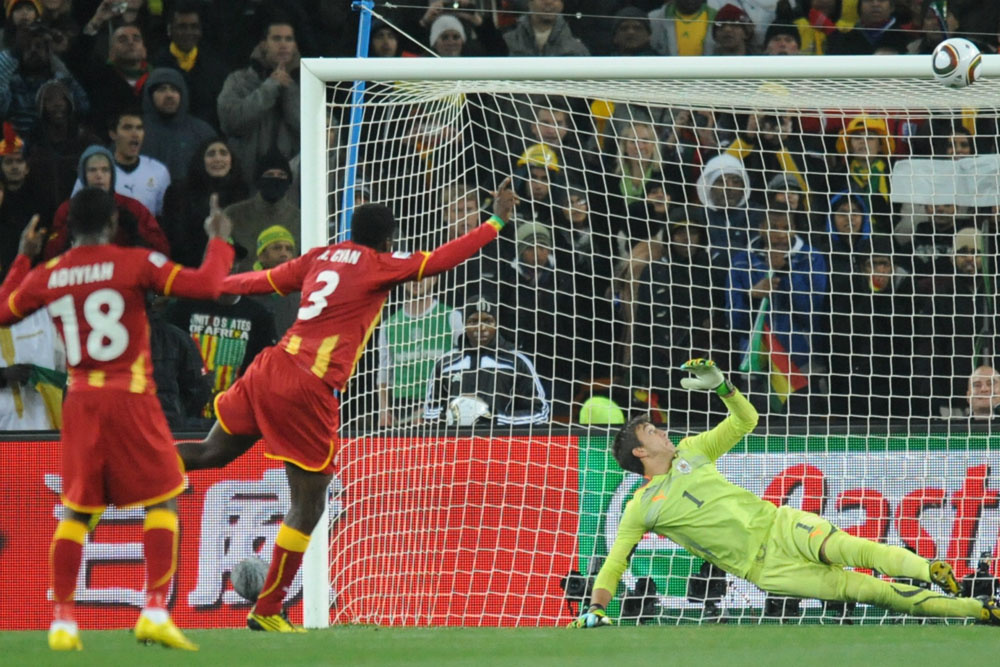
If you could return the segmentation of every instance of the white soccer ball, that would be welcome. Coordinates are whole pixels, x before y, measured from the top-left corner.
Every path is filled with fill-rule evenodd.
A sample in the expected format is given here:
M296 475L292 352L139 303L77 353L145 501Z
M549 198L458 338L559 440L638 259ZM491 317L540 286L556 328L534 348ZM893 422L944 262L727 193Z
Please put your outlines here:
M251 603L256 601L263 586L269 567L268 563L256 556L252 556L241 560L232 570L230 574L230 580L236 593Z
M935 78L941 83L952 88L963 88L980 79L982 59L981 53L977 46L967 39L961 38L950 38L943 41L936 46L932 54L932 67Z

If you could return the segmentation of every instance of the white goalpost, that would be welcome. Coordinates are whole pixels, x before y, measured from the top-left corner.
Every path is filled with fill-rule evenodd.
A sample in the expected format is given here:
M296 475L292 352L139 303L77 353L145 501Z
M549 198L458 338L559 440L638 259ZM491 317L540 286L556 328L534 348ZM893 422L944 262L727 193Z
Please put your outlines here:
M980 390L1000 339L997 282L1000 210L1000 56L983 56L982 81L955 91L934 81L929 56L674 58L429 58L303 59L300 70L302 250L340 239L352 206L369 201L387 204L400 222L397 250L430 250L488 217L491 192L511 175L520 203L498 241L455 271L395 293L344 397L334 511L319 521L303 563L303 621L308 628L348 622L396 625L553 625L566 622L587 594L586 581L609 550L623 505L641 479L618 469L607 449L620 422L643 412L676 436L705 431L725 416L719 401L679 390L679 363L688 357L713 356L762 413L761 428L718 463L723 475L765 498L823 514L844 530L952 562L961 578L983 567L1000 576L1000 434L990 421L1000 388ZM638 546L611 614L639 622L683 623L768 618L794 622L847 614L819 601L776 602L733 576L696 588L701 562L667 539L648 535ZM491 316L499 333L487 354L458 322ZM460 408L474 394L487 414L475 420ZM887 622L880 609L853 611L862 622Z

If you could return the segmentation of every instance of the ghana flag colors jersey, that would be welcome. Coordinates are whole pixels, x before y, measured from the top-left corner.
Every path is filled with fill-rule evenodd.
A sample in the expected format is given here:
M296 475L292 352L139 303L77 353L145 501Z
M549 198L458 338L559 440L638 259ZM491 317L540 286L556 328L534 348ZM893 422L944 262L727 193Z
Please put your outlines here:
M593 585L614 593L633 549L648 531L667 537L697 556L715 564L731 574L744 577L759 549L766 539L777 509L773 504L726 480L713 463L756 427L758 415L752 405L737 391L723 401L732 413L712 430L681 440L669 472L654 477L636 491L633 497L626 505L613 546Z
M493 239L502 225L491 220L431 252L403 253L381 253L371 248L348 241L329 246L315 248L300 257L271 269L229 276L223 283L223 292L242 294L258 294L274 292L283 295L298 291L302 294L296 321L278 344L300 368L315 375L332 388L342 390L353 372L354 367L379 319L383 305L393 287L400 283L437 274L455 267Z
M69 391L117 389L140 394L155 394L145 302L147 290L196 299L217 299L222 280L232 266L233 248L222 240L212 239L204 261L199 269L186 269L160 253L149 249L108 244L78 246L32 269L27 257L20 255L12 265L0 296L7 295L0 304L0 326L10 324L46 305L64 340L69 371Z

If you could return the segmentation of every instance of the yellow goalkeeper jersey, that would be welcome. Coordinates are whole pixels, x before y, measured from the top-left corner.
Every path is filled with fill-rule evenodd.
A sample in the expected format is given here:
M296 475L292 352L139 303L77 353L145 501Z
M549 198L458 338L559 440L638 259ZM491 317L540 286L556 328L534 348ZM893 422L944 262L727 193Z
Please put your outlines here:
M715 564L731 574L744 577L767 536L777 510L773 504L726 480L713 463L755 428L758 416L753 406L738 392L723 400L731 414L712 430L681 440L669 472L651 478L626 505L613 546L595 581L595 587L615 592L632 550L648 531L667 537L697 556Z

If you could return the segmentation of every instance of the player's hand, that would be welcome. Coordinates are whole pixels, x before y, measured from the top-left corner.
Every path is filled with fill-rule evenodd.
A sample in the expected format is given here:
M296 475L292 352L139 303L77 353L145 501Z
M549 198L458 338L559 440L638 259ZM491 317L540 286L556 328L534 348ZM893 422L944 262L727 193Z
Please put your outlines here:
M567 627L573 629L586 629L603 627L613 625L612 621L608 618L604 609L598 605L591 605L587 612L583 613L575 620L570 623Z
M38 214L33 215L28 224L22 232L18 249L18 253L26 256L33 260L40 255L44 242L45 235L43 231L39 229L40 218Z
M508 176L498 187L494 195L493 209L493 213L505 222L509 222L515 206L517 202L517 198L511 186L512 178Z
M681 382L682 387L692 390L696 389L717 390L724 386L729 388L724 375L713 360L698 358L689 360L682 365L681 369L691 372L695 377L683 378ZM728 389L725 393L729 393Z
M228 241L232 233L232 222L223 212L219 206L218 193L214 193L210 196L209 205L209 214L204 223L205 231L209 238L220 238Z

